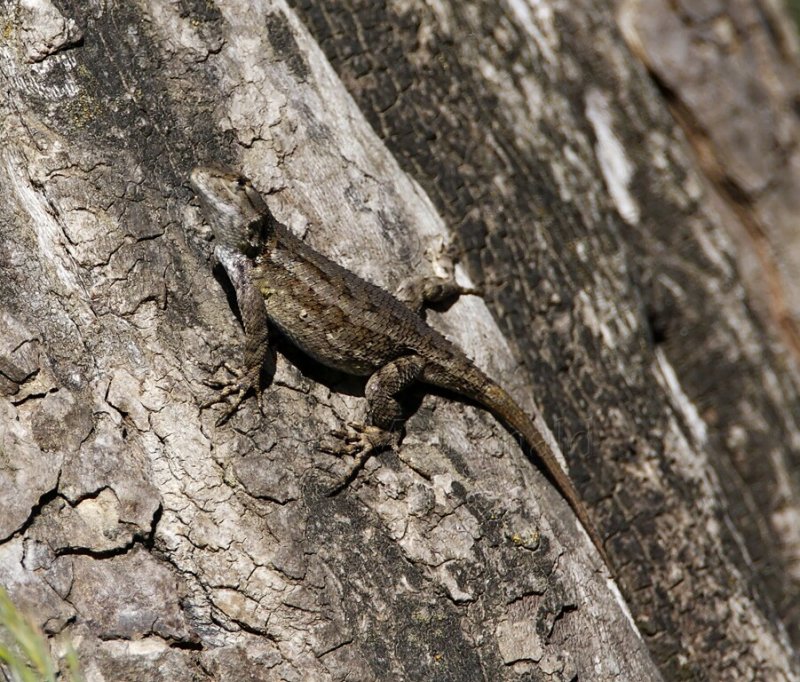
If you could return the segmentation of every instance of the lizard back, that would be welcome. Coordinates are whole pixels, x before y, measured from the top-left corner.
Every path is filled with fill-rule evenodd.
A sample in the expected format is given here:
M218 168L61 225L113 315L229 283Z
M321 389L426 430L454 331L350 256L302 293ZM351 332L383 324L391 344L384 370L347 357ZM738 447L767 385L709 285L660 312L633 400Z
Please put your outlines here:
M348 373L365 376L400 356L415 353L430 361L447 365L454 362L472 364L462 352L409 308L385 290L364 280L326 257L293 235L287 227L275 221L272 226L275 236L255 260L254 279L264 298L268 317L294 344L321 363Z

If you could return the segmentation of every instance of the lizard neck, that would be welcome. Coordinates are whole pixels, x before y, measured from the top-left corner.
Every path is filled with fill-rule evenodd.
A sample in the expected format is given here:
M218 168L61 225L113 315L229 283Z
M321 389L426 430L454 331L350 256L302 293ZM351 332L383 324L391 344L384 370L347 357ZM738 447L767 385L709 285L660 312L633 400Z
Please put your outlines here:
M266 212L248 223L244 226L242 237L238 246L239 250L249 257L254 258L271 247L277 236L275 228L275 220L271 213Z
M221 246L231 249L248 257L254 258L270 246L276 236L274 219L270 213L265 213L248 221L243 215L240 220L219 222L212 227L216 241Z

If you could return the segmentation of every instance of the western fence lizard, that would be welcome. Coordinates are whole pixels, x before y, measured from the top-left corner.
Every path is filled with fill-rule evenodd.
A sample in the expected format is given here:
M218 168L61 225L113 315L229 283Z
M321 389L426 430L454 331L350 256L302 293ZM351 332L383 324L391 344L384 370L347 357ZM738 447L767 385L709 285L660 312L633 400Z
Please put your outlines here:
M269 326L270 322L304 352L322 364L352 375L368 376L365 393L368 402L369 426L351 424L353 435L334 432L347 443L342 450L357 456L361 464L371 452L397 444L396 429L403 417L397 395L416 381L431 385L472 400L490 411L507 427L519 435L544 465L546 473L576 514L610 569L604 547L572 482L562 470L554 454L536 426L504 389L485 375L461 350L428 325L416 311L384 290L364 280L311 248L273 217L266 204L248 179L222 167L197 167L191 174L191 182L216 241L215 252L235 289L245 333L244 367L220 394L216 403L235 395L221 422L236 410L250 389L258 390L261 370L269 354ZM451 291L445 285L439 293Z

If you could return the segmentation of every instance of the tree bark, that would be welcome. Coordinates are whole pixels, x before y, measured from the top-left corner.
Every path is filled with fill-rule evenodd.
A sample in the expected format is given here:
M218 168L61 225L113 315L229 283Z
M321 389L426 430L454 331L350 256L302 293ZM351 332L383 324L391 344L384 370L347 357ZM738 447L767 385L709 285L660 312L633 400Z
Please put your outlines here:
M623 42L611 7L590 3L356 1L251 2L6 0L2 5L0 75L3 81L0 239L0 585L54 637L72 641L88 680L522 679L797 679L798 509L798 374L784 337L752 310L719 201L657 88ZM348 464L320 450L330 431L364 416L363 384L326 370L280 341L275 380L220 428L204 382L240 360L242 335L229 285L210 257L209 235L185 181L194 164L226 161L251 176L280 220L333 259L392 291L409 275L451 271L484 291L427 318L457 343L548 428L607 545L615 573L610 577L566 505L498 423L476 407L417 391L401 447L371 460L350 487L332 498L326 492Z
M755 308L767 324L775 327L784 347L797 361L800 351L800 235L796 227L796 217L800 208L800 153L797 142L800 132L796 103L800 97L798 26L786 19L783 4L772 0L760 3L738 2L723 10L721 3L667 3L656 0L645 7L636 0L620 1L618 16L628 43L648 69L691 144L707 184L708 194L733 240L739 272Z

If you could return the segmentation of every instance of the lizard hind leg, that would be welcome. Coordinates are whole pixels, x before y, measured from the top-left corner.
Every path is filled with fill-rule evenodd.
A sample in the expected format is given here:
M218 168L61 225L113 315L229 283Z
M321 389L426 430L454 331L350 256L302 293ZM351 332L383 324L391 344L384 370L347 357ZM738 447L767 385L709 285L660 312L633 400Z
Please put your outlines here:
M372 455L388 448L396 447L400 440L400 431L403 421L402 407L397 399L398 394L419 378L425 366L424 359L416 355L408 355L389 362L372 374L366 385L365 396L368 403L369 424L365 425L348 423L349 431L334 430L331 435L343 443L337 450L323 448L325 451L340 455L348 455L356 457L347 473L333 490L332 494L337 493L349 484Z

